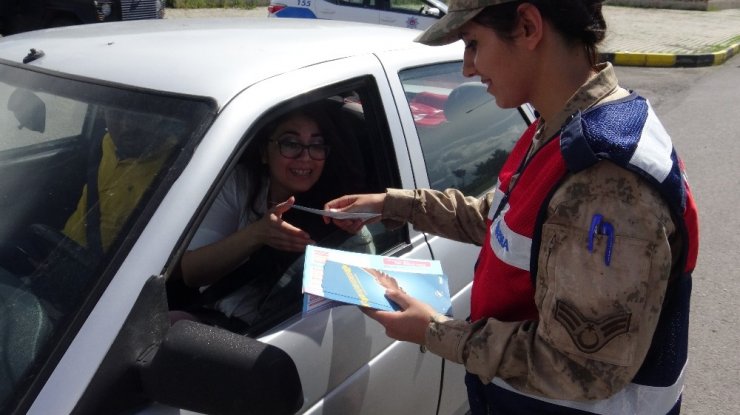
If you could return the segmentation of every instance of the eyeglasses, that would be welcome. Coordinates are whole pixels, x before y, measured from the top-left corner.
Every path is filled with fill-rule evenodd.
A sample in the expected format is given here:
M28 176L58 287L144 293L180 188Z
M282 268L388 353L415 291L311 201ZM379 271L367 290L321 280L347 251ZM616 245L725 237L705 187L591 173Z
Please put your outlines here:
M275 142L278 146L280 154L286 158L293 159L297 159L303 154L304 150L307 150L310 158L318 161L325 160L328 155L330 150L330 146L325 144L312 144L306 145L290 140L268 140L271 142Z

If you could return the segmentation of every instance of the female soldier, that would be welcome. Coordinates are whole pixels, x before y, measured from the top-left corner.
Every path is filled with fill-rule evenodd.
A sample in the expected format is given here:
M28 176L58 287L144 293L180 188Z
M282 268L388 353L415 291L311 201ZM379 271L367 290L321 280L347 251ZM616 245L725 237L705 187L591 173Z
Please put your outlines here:
M483 246L475 268L469 322L437 315L426 305L398 290L388 289L387 296L403 308L402 312L365 311L385 327L388 336L425 345L429 351L466 366L470 406L474 414L549 414L553 413L662 414L679 412L687 350L690 274L696 262L698 239L696 210L672 142L645 99L620 87L611 64L596 64L596 46L604 37L605 27L600 0L451 0L448 14L416 40L424 44L443 45L461 38L465 44L463 71L466 76L479 76L500 107L509 108L530 102L540 117L520 138L499 175L495 191L481 199L462 196L458 191L406 190L389 189L383 194L344 196L325 205L330 209L380 212L387 226L410 221L419 230ZM349 232L363 224L355 221L334 221Z

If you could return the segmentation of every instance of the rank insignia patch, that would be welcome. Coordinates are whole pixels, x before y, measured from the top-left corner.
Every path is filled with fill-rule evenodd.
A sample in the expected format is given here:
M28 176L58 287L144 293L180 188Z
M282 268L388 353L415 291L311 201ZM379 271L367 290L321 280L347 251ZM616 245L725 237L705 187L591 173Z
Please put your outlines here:
M555 309L554 314L555 320L561 323L565 328L574 343L578 349L585 353L592 353L596 352L602 348L612 339L617 336L628 332L630 325L631 313L617 313L598 320L591 320L585 317L574 307L567 303L558 300Z

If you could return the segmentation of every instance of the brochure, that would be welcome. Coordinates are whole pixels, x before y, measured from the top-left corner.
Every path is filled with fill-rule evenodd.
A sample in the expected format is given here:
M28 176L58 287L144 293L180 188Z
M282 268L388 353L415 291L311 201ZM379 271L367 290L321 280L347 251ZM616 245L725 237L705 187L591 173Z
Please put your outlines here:
M385 297L386 288L394 288L402 290L411 296L428 304L442 314L451 314L451 303L447 276L443 273L440 261L430 260L408 259L343 251L313 246L308 246L306 252L303 282L304 300L304 313L313 312L339 304L351 304L388 311L399 310L398 306Z

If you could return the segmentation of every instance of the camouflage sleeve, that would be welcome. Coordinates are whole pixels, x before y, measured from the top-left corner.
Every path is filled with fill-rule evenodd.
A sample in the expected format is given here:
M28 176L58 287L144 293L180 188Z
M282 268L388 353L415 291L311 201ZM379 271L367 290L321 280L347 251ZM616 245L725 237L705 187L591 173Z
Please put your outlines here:
M399 226L408 221L418 230L458 241L481 245L485 238L487 229L485 222L492 199L492 193L487 194L480 198L465 196L456 189L448 189L443 192L429 189L417 189L413 190L397 189L388 189L382 214L385 225L391 228Z
M505 322L489 319L472 324L440 317L430 323L426 337L428 350L460 363L487 383L497 376L522 392L559 399L580 400L602 399L612 395L629 383L639 369L651 343L673 264L672 246L676 250L675 227L666 204L655 190L636 175L607 162L602 162L589 169L569 177L555 193L548 206L548 215L542 229L542 242L539 253L535 299L540 315L539 321ZM594 214L599 214L613 226L615 233L608 265L606 256L607 236L597 235L592 253L587 249L588 233Z

